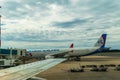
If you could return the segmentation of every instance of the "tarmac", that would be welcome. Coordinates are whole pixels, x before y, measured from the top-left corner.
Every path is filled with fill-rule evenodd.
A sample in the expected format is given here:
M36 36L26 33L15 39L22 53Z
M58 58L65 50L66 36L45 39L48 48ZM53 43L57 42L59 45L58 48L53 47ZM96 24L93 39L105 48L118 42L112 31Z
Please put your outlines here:
M120 80L120 71L115 71L114 68L116 67L108 67L107 71L105 72L96 72L90 71L90 68L84 68L84 72L70 72L69 70L72 68L79 68L80 66L93 65L98 65L96 66L103 65L119 65L120 63L120 52L115 53L115 52L110 53L113 54L110 56L93 56L81 57L81 61L67 61L57 65L45 71L40 73L37 75L35 76L39 77L44 78L48 80ZM112 56L112 55L116 55L115 54L118 56ZM107 54L111 54L109 53L104 53Z

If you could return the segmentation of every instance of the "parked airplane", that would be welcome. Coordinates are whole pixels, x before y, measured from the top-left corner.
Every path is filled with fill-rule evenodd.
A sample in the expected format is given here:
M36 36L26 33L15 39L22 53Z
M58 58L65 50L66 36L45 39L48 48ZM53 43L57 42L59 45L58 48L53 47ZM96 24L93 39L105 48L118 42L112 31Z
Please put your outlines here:
M30 57L29 58L31 57L38 58L50 58L63 57L67 57L69 59L72 57L76 57L76 60L80 60L81 55L82 56L86 56L95 54L101 52L105 47L106 40L107 34L102 34L101 36L95 44L93 48L84 49L74 48L72 47L74 46L73 43L71 45L69 49L57 49L43 50L32 51L28 52L28 56L26 57Z
M60 59L56 58L58 59L48 59L41 61L31 63L18 66L6 69L0 70L0 80L23 80L32 78L35 75L52 67L66 60L67 59ZM78 49L73 49L73 43L70 48L71 49L56 50L44 51L47 52L51 53L55 51L55 53L53 54L48 54L51 56L55 56L53 57L60 56L61 54L65 54L61 56L68 57L77 57L79 60L79 57L84 56L95 54L99 52L103 49L104 49L106 40L106 36L107 36L106 34L102 34L102 35L99 39L95 45L95 48L82 50Z
M48 59L49 58L53 58L58 55L60 56L61 54L62 56L66 54L65 52L69 52L69 50L73 48L74 46L74 44L72 43L69 48L71 48L69 49L48 49L44 50L46 49L41 50L37 50L29 51L28 52L26 56L29 58L43 58ZM71 50L71 51L72 51L73 50Z
M1 70L0 71L0 80L44 80L37 77L35 77L33 76L48 69L66 60L64 59L59 59L61 58L57 59L48 59L44 60L31 63L18 66L5 69Z

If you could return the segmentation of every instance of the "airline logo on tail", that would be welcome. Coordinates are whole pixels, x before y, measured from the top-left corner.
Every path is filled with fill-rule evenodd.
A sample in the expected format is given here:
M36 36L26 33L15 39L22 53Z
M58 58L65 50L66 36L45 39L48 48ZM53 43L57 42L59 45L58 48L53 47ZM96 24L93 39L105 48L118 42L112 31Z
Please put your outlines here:
M102 35L98 40L95 45L95 47L97 47L104 48L105 46L107 34L102 34Z
M102 44L103 46L104 42L104 37L102 35L101 37L98 41L97 43L100 44Z

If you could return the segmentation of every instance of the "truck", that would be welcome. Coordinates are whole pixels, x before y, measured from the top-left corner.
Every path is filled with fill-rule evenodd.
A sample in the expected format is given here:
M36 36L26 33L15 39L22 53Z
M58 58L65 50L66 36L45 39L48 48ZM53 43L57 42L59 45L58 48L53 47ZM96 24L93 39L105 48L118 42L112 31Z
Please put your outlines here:
M15 66L14 62L15 64L15 60L13 59L0 59L0 67L4 68L8 68L9 67Z

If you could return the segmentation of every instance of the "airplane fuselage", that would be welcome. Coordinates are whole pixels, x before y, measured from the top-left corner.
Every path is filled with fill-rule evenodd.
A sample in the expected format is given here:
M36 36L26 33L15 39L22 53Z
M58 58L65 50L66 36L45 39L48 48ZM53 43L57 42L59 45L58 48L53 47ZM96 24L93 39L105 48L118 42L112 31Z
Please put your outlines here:
M30 51L28 52L32 55L28 57L37 58L45 58L45 56L49 55L53 55L53 56L58 54L59 55L66 53L65 54L63 57L70 57L83 56L88 54L88 55L97 50L99 48L92 48L88 49L56 49L42 50Z

